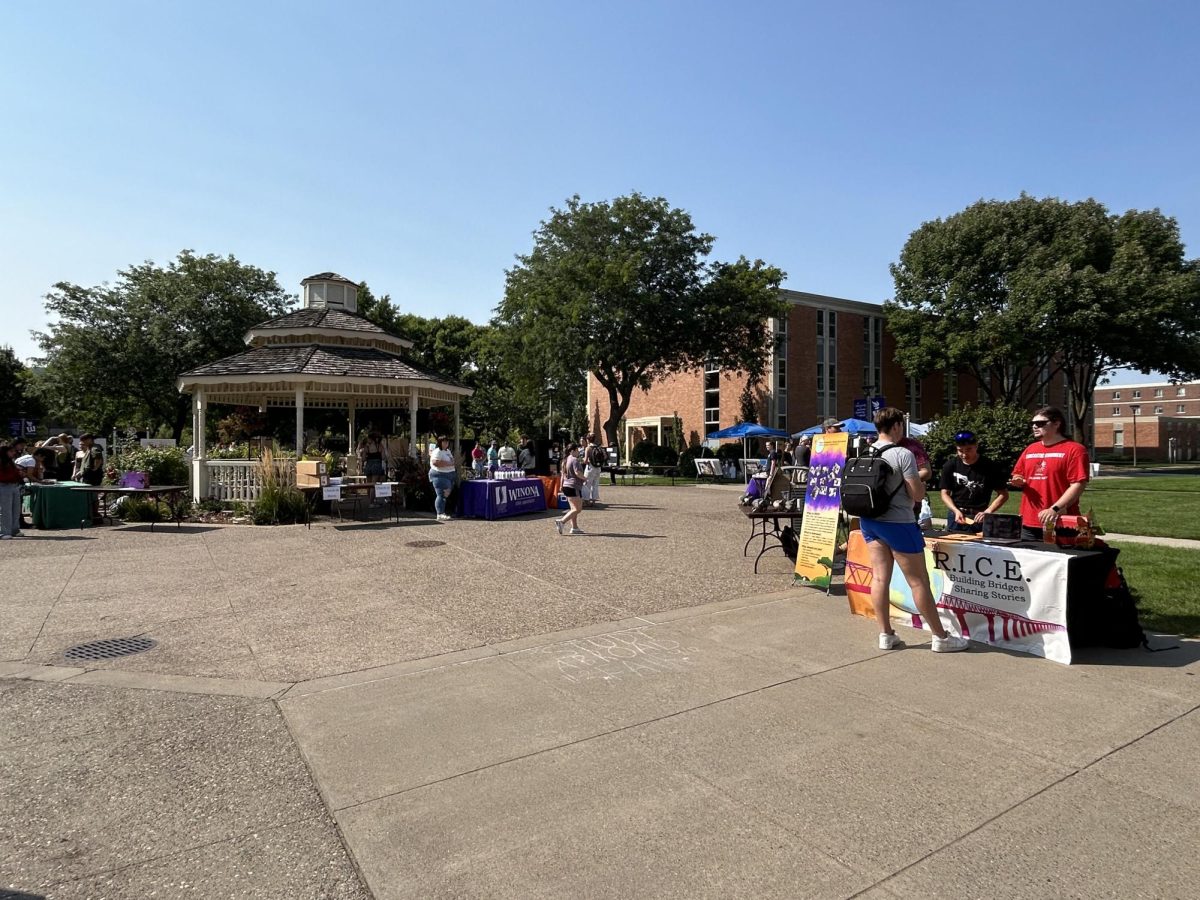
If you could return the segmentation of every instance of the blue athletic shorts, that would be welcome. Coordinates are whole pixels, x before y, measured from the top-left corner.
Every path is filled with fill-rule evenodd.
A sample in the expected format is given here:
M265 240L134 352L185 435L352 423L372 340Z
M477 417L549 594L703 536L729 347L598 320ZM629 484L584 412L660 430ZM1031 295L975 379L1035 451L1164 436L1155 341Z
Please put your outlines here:
M894 551L905 553L923 553L925 546L923 533L916 523L903 523L883 522L864 518L860 520L860 528L866 542L878 540Z

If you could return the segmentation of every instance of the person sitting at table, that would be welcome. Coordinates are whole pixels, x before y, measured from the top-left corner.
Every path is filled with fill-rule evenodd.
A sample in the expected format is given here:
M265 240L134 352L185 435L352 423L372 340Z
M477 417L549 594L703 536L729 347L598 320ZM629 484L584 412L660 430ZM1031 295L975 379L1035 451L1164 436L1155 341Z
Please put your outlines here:
M946 532L980 533L984 514L996 513L1007 502L1009 495L1003 473L998 466L980 454L976 437L971 431L961 431L954 435L956 456L945 463L941 474L940 495L947 509Z
M0 540L10 540L21 535L21 487L24 481L23 471L16 466L13 447L6 442L0 445Z

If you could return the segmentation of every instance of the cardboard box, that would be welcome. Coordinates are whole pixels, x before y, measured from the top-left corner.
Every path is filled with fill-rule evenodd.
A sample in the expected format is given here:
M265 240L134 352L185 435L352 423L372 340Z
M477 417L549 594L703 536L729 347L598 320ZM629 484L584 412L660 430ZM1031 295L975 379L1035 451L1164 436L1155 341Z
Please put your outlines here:
M296 481L297 487L315 487L324 485L327 476L326 463L321 460L302 460L296 462Z

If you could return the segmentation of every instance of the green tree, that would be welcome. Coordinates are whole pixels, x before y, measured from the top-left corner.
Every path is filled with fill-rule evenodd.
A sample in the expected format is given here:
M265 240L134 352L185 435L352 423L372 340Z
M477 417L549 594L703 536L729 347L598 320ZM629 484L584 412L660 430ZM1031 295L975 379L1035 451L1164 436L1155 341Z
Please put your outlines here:
M954 434L969 430L977 437L981 454L1001 466L1007 476L1020 454L1031 441L1029 425L1030 415L1024 407L1008 404L994 404L979 406L967 406L956 409L939 418L921 440L929 453L936 478L945 462L955 455Z
M189 398L179 394L174 381L181 372L245 350L244 334L252 326L284 312L293 298L280 288L274 273L241 263L232 256L198 255L186 250L164 268L147 262L118 272L117 282L89 288L61 282L44 298L52 322L47 332L36 334L44 354L45 374L37 383L49 410L92 430L106 431L115 425L156 428L165 423L177 439L189 419Z
M648 389L656 378L714 361L726 370L762 373L770 353L766 319L784 314L786 307L777 292L785 273L760 261L708 262L713 236L697 232L688 212L670 207L665 199L632 194L608 202L584 203L575 195L563 209L554 209L534 234L534 248L507 271L506 292L494 321L508 329L508 368L515 386L527 395L544 394L548 385L580 383L583 373L592 372L609 398L609 415L603 426L609 445L617 444L619 425L636 389Z
M917 375L940 369L972 371L992 401L1030 405L1040 386L1062 371L1071 393L1070 416L1076 435L1084 435L1093 389L1106 372L1121 366L1162 371L1172 378L1191 378L1200 372L1200 265L1185 258L1176 222L1156 210L1113 216L1095 199L1074 203L1023 195L1014 201L980 201L955 215L923 224L911 235L892 269L896 298L885 305L889 328L897 338L897 357L907 373Z
M42 413L41 405L30 389L34 374L17 357L9 345L0 346L0 428L5 429L2 436L7 437L7 426L10 419L38 418Z

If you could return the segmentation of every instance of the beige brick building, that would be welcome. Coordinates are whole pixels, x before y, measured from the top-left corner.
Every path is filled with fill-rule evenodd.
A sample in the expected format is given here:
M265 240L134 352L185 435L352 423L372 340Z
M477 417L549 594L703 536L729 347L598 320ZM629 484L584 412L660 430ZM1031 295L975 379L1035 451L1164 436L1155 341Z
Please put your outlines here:
M1150 383L1106 386L1097 388L1093 395L1094 434L1097 455L1132 457L1136 446L1138 461L1191 461L1200 458L1200 381L1177 384L1154 382Z
M961 405L981 401L978 383L971 374L937 373L922 379L907 378L895 359L895 339L888 333L881 305L783 289L780 294L791 304L788 317L766 323L777 336L778 351L772 357L769 374L757 398L759 422L795 432L816 424L827 417L846 418L855 414L855 400L875 396L909 412L913 422L925 422ZM663 444L676 414L680 418L685 445L700 443L706 434L739 422L745 377L726 372L697 370L657 381L649 391L636 393L625 416L626 433L620 436L625 448L644 438ZM608 412L608 394L591 375L588 380L589 428L600 435ZM1057 383L1043 392L1039 402L1065 404L1065 386Z

